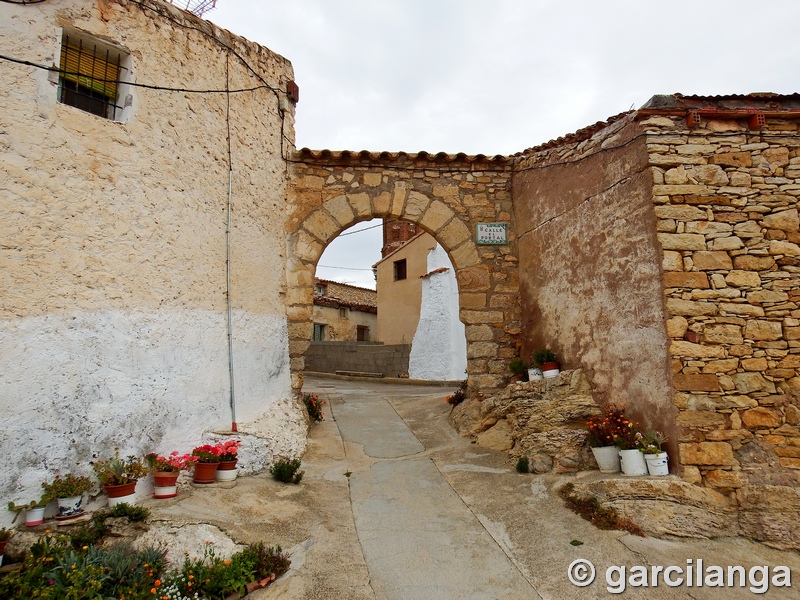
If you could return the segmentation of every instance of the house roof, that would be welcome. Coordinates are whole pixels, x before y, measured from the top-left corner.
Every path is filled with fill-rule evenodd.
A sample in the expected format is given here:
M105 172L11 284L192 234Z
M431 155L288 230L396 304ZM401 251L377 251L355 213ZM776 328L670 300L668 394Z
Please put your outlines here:
M305 147L295 152L295 157L305 161L317 159L329 162L375 162L384 163L388 161L397 162L421 162L445 164L454 163L461 163L480 164L486 166L505 166L509 161L508 157L502 155L488 156L482 154L468 155L464 153L450 154L443 152L433 154L423 151L416 153L380 151L382 152L374 152L365 150L357 151L335 151L327 149L319 150L313 150Z
M324 295L314 292L313 303L320 306L324 306L334 308L346 307L363 312L377 313L377 292L371 289L354 286L347 284L321 279L316 279L315 284L325 286L326 290Z

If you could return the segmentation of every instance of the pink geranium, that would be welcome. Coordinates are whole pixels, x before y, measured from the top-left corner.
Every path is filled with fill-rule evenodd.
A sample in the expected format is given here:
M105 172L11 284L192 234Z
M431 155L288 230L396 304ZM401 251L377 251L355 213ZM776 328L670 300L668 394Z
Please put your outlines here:
M147 455L146 458L152 471L167 472L176 472L190 469L199 458L190 454L181 454L177 451L174 451L167 457L153 453Z
M232 461L238 459L238 449L241 445L241 442L236 440L229 440L222 443L216 444L219 449L219 453L220 461Z

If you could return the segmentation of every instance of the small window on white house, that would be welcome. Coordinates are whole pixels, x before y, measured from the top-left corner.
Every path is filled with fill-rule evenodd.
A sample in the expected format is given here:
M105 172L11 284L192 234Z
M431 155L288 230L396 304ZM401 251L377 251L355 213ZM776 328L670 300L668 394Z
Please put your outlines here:
M347 319L348 317L348 308L346 307L340 307L339 310L339 318L343 319Z
M119 101L124 91L130 56L120 49L94 39L86 35L64 30L62 37L59 66L58 93L59 102L110 120L121 120L125 102Z

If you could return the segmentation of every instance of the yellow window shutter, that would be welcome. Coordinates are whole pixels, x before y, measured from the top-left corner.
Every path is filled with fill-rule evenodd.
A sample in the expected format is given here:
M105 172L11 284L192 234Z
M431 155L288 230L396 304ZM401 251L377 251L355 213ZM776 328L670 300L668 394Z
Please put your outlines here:
M111 61L110 53L101 51L96 48L86 48L65 38L62 44L60 66L63 78L95 91L115 102L117 95L117 84L119 77L119 65Z

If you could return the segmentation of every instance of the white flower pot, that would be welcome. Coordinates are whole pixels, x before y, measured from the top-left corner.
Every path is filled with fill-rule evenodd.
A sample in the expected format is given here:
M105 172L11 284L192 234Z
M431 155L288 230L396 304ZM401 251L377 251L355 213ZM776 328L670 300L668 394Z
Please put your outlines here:
M543 373L541 369L537 367L533 367L528 369L528 373L529 381L540 380L544 378Z
M592 447L591 449L601 473L616 473L620 471L620 460L619 449L615 446L606 446L604 447Z
M666 452L661 452L657 454L644 454L645 457L648 471L651 476L665 476L669 474L668 455Z
M157 499L171 498L177 496L177 484L172 486L154 486L153 496Z
M44 520L44 515L45 507L43 506L26 509L25 518L25 525L30 527L37 526L42 524Z
M645 455L637 449L627 449L625 450L619 450L619 453L621 461L621 468L624 475L629 476L642 476L648 474L647 464L645 460Z
M59 510L58 518L67 518L77 516L84 512L82 507L83 497L83 495L76 496L65 498L57 498Z

